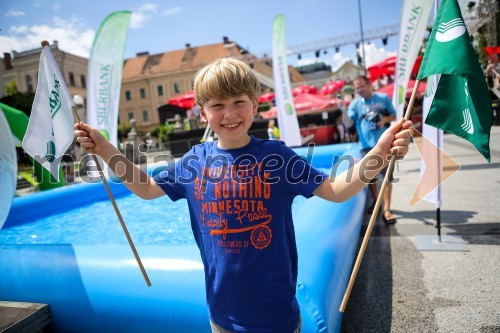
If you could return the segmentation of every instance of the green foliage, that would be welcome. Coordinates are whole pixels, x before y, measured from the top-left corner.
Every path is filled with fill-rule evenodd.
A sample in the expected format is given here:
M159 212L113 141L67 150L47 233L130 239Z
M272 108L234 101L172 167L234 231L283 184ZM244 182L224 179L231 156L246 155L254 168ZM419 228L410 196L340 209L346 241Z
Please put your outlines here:
M0 102L5 104L9 106L22 111L29 117L30 115L33 102L35 94L32 92L19 93L16 81L13 81L5 86L6 90L6 96L0 99Z
M150 135L153 137L158 137L159 135L159 126L157 127L155 127L149 131Z
M258 112L260 112L267 111L271 109L271 104L269 103L262 103L258 105Z
M167 122L165 122L165 124L158 127L158 138L160 142L168 142L169 138L169 134L173 131L173 126Z
M28 181L32 186L38 186L39 184L37 180L33 177L33 171L31 170L21 170L23 171L19 171L18 174Z
M13 81L12 81L8 84L5 85L5 89L7 97L8 96L13 96L19 94L17 83L14 79Z
M121 138L123 140L127 138L127 136L131 129L131 126L128 124L121 124L118 126L118 130L119 138Z
M476 37L478 39L477 41L477 45L475 48L475 50L478 56L480 64L485 67L486 66L488 61L488 57L484 49L487 45L487 42L485 37L483 33L483 29L482 27Z

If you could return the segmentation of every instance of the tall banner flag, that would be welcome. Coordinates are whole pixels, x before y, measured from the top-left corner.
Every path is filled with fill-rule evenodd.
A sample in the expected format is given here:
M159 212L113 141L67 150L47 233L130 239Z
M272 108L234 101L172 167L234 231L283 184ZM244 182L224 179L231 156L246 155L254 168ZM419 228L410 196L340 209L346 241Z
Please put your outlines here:
M422 159L421 164L424 160L433 161L435 165L429 165L425 166L421 165L421 175L423 174L423 170L425 167L429 168L433 168L434 179L433 190L422 199L434 203L437 208L441 208L441 190L440 183L443 177L442 178L443 161L441 151L443 147L443 133L440 129L427 125L425 122L422 126L422 135L429 140L430 145L426 145L424 141L422 150L423 154L428 154L427 158ZM433 100L440 76L438 75L433 75L427 78L427 85L423 103L422 116L424 120L427 117Z
M431 34L417 79L420 80L434 74L441 74L432 104L425 122L427 124L451 133L470 141L490 163L489 137L493 119L493 113L489 93L484 76L463 21L457 0L442 0Z
M48 45L44 45L41 53L38 74L38 83L27 130L22 142L23 149L32 157L51 173L56 180L59 181L59 168L62 157L73 141L73 128L74 120L71 109L74 105L73 101Z
M421 200L425 200L435 204L437 208L441 208L441 190L440 185L442 177L442 158L441 154L443 143L442 130L435 128L424 123L422 126L421 148L417 148L422 156L420 164L420 179L425 181L420 181L410 202L410 206L413 206ZM439 75L433 75L427 78L427 85L423 103L422 116L424 120L427 115L432 103L439 78Z
M287 146L294 147L302 146L302 141L298 121L293 103L293 96L291 91L290 80L287 61L287 55L285 41L285 36L284 15L277 15L274 21L273 30L273 45L272 49L273 57L273 74L275 86L275 95L276 105L278 112L278 125L280 132L280 139L284 141Z
M117 146L117 134L118 112L122 73L125 45L129 22L131 15L131 11L117 11L108 15L102 23L94 39L88 66L87 109L87 122L91 125L99 129L104 136L115 146Z
M0 107L0 142L3 144L0 144L0 184L2 184L2 189L0 192L0 229L3 227L10 210L13 198L15 194L17 182L17 156L10 127L2 110Z
M435 204L437 208L441 208L441 188L440 184L442 177L442 156L441 152L443 145L443 134L442 130L436 128L423 123L422 126L422 136L423 136L421 153L422 157L420 165L420 176L422 180L426 171L431 173L430 182L431 191L427 193L418 185L416 191L419 198ZM439 75L432 75L427 78L427 85L423 102L422 115L422 119L426 118L430 109L435 93L436 88L440 77ZM436 0L434 4L434 19L435 21L440 0ZM428 161L427 166L424 161Z
M424 38L430 13L432 9L434 0L404 0L401 18L396 68L394 89L393 98L393 103L396 109L397 119L402 119L404 110L406 91L412 70L420 50Z

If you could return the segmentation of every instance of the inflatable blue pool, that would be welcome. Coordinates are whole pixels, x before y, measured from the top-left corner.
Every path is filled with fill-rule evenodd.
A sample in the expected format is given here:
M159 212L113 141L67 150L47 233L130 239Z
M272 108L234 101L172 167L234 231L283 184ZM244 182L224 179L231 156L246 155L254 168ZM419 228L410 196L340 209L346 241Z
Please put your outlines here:
M135 244L153 286L148 288L127 243L77 243L60 239L56 242L9 242L0 238L0 300L46 303L50 306L53 332L210 332L205 297L203 267L195 241L187 241L176 244ZM299 257L297 296L301 309L304 332L336 332L340 330L341 314L338 310L346 287L354 258L362 220L366 196L363 192L341 204L334 204L315 197L299 201L293 212ZM102 183L75 185L16 198L1 234L18 227L25 226L40 218L50 218L54 214L74 210L98 201L106 202L107 196ZM315 147L311 162L317 167L329 170L336 156L357 151L357 147L345 144ZM111 184L112 192L118 197L128 195L128 190L121 184ZM343 161L335 170L344 171L349 164ZM307 148L298 148L297 153L308 156ZM59 223L58 228L65 229L65 223ZM94 219L91 214L80 219ZM108 201L105 209L112 210Z

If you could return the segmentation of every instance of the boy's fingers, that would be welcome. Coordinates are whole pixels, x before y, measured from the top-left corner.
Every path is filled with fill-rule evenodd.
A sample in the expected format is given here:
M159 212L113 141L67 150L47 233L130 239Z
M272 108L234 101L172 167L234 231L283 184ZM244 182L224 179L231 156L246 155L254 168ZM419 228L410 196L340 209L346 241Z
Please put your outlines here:
M93 130L93 128L86 123L82 122L79 123L81 129L87 132L89 132Z
M404 138L408 138L412 135L410 135L410 130L408 129L404 130L403 130L395 134L395 138L397 139Z
M401 127L403 124L404 119L400 119L400 120L396 122L386 130L390 132L388 133L394 134L398 133L401 129Z
M413 126L413 122L410 120L408 120L403 123L403 127L404 129L408 129L412 127Z

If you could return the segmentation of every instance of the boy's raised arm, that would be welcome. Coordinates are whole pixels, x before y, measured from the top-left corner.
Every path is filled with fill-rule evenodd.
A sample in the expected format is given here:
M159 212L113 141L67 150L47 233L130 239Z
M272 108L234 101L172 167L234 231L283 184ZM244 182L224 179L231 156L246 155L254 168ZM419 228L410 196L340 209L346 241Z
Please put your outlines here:
M130 190L138 196L144 199L153 199L165 195L165 193L146 172L142 171L139 167L130 161L115 147L95 128L83 122L74 125L74 133L77 138L77 140L86 151L93 149L96 155L100 156L108 165L111 169L123 182Z
M403 158L408 152L410 140L410 128L413 122L400 120L387 129L381 137L374 148L359 162L352 167L352 173L348 170L340 174L333 179L329 178L322 183L313 193L314 195L333 202L342 202L350 198L359 192L372 179L377 176L382 169L389 164L391 154L397 154L399 159Z

